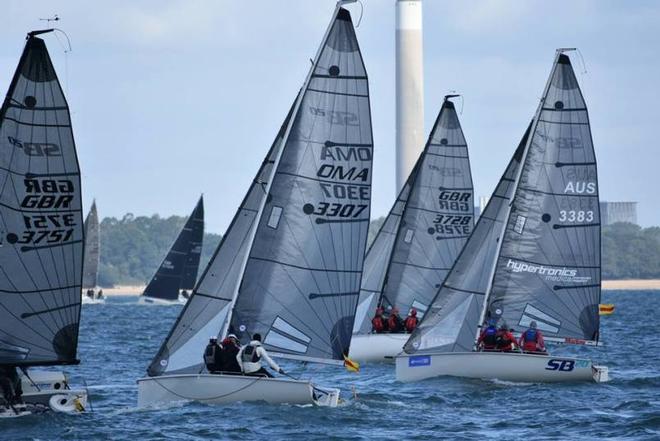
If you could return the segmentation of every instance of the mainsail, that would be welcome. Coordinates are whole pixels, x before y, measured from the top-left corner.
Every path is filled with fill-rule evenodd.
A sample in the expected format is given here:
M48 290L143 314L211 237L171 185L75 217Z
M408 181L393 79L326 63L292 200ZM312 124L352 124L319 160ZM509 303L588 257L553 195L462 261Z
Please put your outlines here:
M470 239L432 305L432 313L425 318L404 348L407 353L422 351L467 351L472 350L478 330L484 319L499 319L518 332L525 329L535 320L548 339L567 343L594 344L598 338L598 305L600 301L600 229L596 164L586 107L569 59L559 50L539 107L527 133L505 173Z
M535 320L547 339L576 343L594 343L598 340L599 322L598 308L601 292L600 275L601 271L600 218L596 162L586 105L568 56L559 52L537 115L498 258L487 310L487 317L502 318L516 331L523 331Z
M96 204L94 200L84 223L85 244L84 251L83 278L82 290L95 289L98 284L98 272L100 260L100 228Z
M349 12L338 6L301 92L240 208L188 303L149 369L149 375L197 372L203 369L201 355L208 336L230 330L246 340L257 331L263 335L265 346L278 355L297 359L325 361L340 360L348 350L360 283L370 210L372 139L367 78Z
M454 105L447 96L444 101L426 145L367 255L355 328L355 332L366 333L371 329L369 318L376 305L396 306L405 313L414 307L423 315L445 278L472 231L474 220L473 188L467 146Z
M192 290L195 286L198 274L203 242L204 228L204 215L203 196L201 196L196 207L191 216L192 220L190 225L191 229L188 252L184 264L183 276L181 280L180 289L185 290Z
M81 298L83 256L83 224L81 206L80 174L68 106L44 41L35 36L50 31L36 31L29 34L24 50L0 111L0 259L0 364L32 366L30 365L76 364L76 358Z
M201 197L167 254L157 271L145 289L143 296L174 301L178 299L184 278L185 271L197 273L197 269L186 265L192 261L199 265L199 255L201 251L201 236L203 236L203 198Z

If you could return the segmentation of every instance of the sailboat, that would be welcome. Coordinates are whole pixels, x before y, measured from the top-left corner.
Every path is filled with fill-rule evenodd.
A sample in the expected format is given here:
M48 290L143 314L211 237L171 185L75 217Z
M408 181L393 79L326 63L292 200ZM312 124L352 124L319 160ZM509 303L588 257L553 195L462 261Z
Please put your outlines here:
M77 349L80 316L83 256L83 230L80 173L71 124L69 109L44 41L37 36L53 30L29 32L23 52L0 111L0 178L3 184L0 190L0 348L0 367L11 372L22 371L23 404L7 404L7 397L0 397L0 407L6 416L21 415L38 408L75 411L85 406L87 395L84 390L70 390L64 373L31 371L33 367L78 364Z
M254 333L261 333L265 347L274 358L341 365L349 349L359 291L370 216L372 152L373 146L368 81L349 11L339 2L301 90L220 244L182 312L148 369L148 376L138 380L138 406L183 400L220 404L241 401L263 401L271 403L338 405L339 389L319 387L307 380L207 373L201 357L209 337L235 333L245 345Z
M83 282L82 289L84 293L82 300L83 303L104 303L105 300L103 296L102 291L98 286L98 271L100 260L100 226L95 199L84 222L84 229L85 239L83 273Z
M168 253L142 294L139 303L163 305L185 303L187 298L182 292L194 286L197 276L201 254L204 229L204 215L203 196L201 196L196 205L170 249Z
M396 358L396 377L402 381L413 381L442 375L527 382L608 381L608 370L589 359L551 355L510 352L475 352L477 338L485 322L505 324L519 335L535 321L548 342L581 345L597 345L599 340L599 307L601 291L600 219L596 163L587 109L566 49L559 49L556 54L552 70L536 113L469 239L424 318L404 347L404 354Z
M472 231L474 222L473 188L467 146L454 104L451 100L456 95L448 95L444 101L425 147L367 254L351 347L350 358L360 362L393 361L393 357L401 352L410 334L402 333L372 333L371 317L377 307L397 307L404 315L414 308L419 318L423 317L453 263Z

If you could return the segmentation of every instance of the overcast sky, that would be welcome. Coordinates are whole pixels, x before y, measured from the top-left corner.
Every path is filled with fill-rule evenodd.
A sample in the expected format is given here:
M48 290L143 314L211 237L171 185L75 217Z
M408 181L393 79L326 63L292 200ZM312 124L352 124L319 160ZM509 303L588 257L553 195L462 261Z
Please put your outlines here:
M45 38L62 82L66 85L83 176L85 211L95 196L101 216L189 214L201 192L205 194L207 231L222 233L233 216L307 72L334 9L334 0L266 0L46 1L4 0L0 5L0 89L6 90L19 58L27 31L47 26L38 19L58 14L62 19L55 25L68 33L74 50L65 56L62 45L51 34ZM454 90L464 95L463 113L460 117L469 146L476 196L489 195L535 111L557 47L579 47L587 73L578 55L571 55L589 108L599 172L601 201L638 200L641 225L660 225L660 155L657 139L660 111L660 1L460 1L424 0L425 124L429 131L445 94ZM357 34L369 75L375 146L372 215L386 215L394 198L394 103L394 0L363 0L364 12ZM361 7L352 4L349 8L357 24Z

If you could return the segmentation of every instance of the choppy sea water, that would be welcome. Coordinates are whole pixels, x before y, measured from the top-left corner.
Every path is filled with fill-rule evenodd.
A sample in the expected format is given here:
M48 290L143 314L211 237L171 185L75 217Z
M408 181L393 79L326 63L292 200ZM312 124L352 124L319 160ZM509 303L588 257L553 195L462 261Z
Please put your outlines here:
M410 384L397 383L392 365L364 365L360 374L352 374L331 366L302 366L284 362L285 369L296 376L313 379L321 385L341 387L346 403L335 409L300 406L239 403L227 406L214 406L192 403L153 410L138 410L136 379L144 374L146 367L180 311L181 306L145 306L136 304L137 298L110 298L104 305L84 305L79 350L80 366L66 368L73 385L88 384L93 411L80 415L47 414L0 420L0 440L99 440L104 439L160 440L234 439L303 440L351 439L406 440L428 439L493 440L510 439L625 439L660 440L660 328L655 318L660 310L660 292L610 292L604 292L603 302L616 304L616 314L602 318L601 336L606 346L602 348L556 348L553 353L588 356L609 367L612 381L606 384L514 384L505 382L441 378Z

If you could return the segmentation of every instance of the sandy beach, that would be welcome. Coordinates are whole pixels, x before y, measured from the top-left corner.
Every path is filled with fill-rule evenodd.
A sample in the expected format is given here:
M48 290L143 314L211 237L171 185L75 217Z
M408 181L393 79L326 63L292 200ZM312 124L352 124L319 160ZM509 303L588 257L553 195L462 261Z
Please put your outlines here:
M601 287L605 290L660 290L660 279L647 279L643 280L637 279L631 279L627 280L604 280ZM103 288L104 294L110 296L136 296L141 294L144 291L145 285L119 285L112 288Z
M627 280L604 280L602 283L602 288L605 290L660 290L660 279L629 279Z

